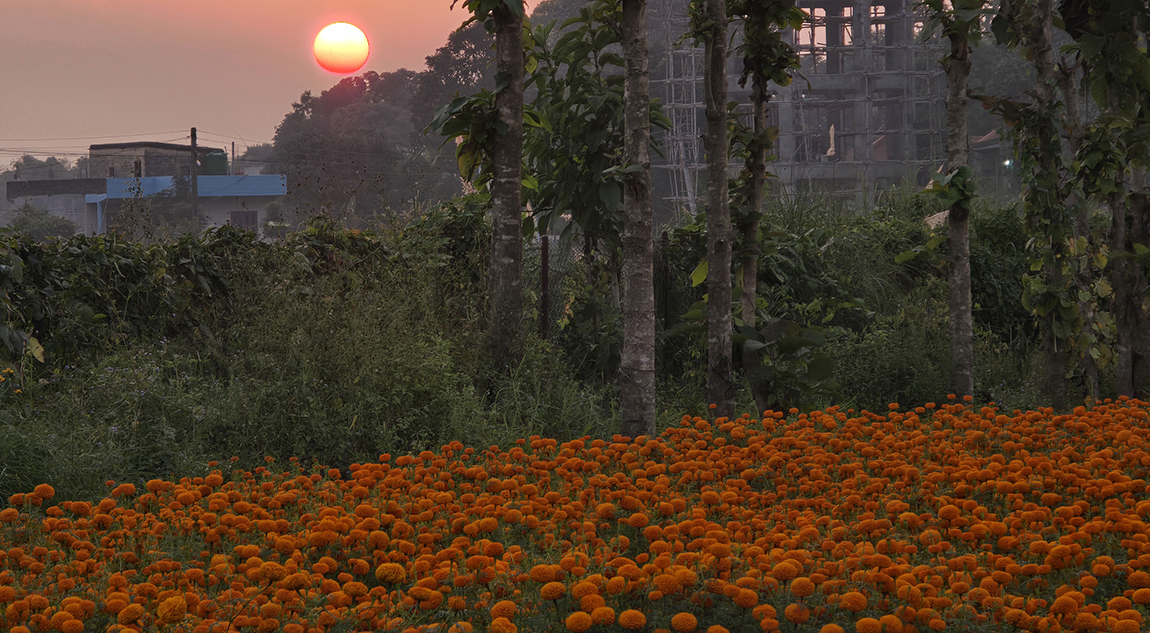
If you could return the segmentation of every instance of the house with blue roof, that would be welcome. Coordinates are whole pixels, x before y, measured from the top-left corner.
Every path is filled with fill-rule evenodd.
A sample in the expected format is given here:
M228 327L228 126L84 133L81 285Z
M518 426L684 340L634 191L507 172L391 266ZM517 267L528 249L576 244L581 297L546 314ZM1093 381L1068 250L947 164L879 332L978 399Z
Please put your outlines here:
M192 146L155 142L135 142L92 145L89 149L89 176L107 173L107 177L71 179L24 180L7 182L5 198L11 201L26 201L51 211L68 209L68 215L86 235L105 234L120 211L134 200L147 200L179 191L186 194L193 163ZM286 196L286 176L277 174L232 174L224 150L201 146L196 149L197 218L188 217L188 223L206 228L229 224L261 234L268 205ZM193 214L190 203L184 213ZM82 204L83 212L77 213Z

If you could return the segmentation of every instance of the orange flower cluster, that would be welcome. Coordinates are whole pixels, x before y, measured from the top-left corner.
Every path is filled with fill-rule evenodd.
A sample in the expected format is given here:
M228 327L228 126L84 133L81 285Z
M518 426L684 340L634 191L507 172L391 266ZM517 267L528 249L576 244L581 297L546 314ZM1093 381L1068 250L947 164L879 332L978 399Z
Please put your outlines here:
M455 443L440 450L352 466L350 479L337 470L267 469L169 481L114 485L98 503L54 500L50 485L13 497L0 513L0 628L14 633L116 631L319 633L327 631L645 631L652 632L795 631L905 633L948 630L1141 632L1150 613L1150 454L1147 403L1123 400L1056 416L1052 410L1007 413L957 402L878 414L833 408L808 414L767 412L759 419L688 419L658 438L557 441L535 437L507 449L474 450Z

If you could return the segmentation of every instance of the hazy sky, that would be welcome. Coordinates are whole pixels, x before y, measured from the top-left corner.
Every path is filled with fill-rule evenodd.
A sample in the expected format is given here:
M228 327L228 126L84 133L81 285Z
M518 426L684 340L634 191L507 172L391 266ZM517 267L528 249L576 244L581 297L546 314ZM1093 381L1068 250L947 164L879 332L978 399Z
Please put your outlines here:
M449 9L452 0L0 0L0 169L24 152L74 158L93 143L145 140L184 142L190 127L198 127L202 144L219 146L270 141L275 127L304 90L326 90L342 77L320 69L312 54L312 41L321 28L334 20L356 23L368 36L372 52L362 71L423 70L425 61L467 17L464 8Z

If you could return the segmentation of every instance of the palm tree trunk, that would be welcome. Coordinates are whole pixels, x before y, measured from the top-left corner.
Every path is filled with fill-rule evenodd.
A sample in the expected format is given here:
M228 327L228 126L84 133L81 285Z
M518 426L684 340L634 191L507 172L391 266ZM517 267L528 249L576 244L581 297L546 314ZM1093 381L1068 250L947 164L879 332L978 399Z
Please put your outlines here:
M622 44L625 62L624 107L624 152L627 165L641 167L640 171L630 174L623 187L624 217L622 277L623 339L620 367L620 385L623 435L633 438L643 435L654 436L656 407L655 390L655 332L653 220L649 147L650 128L649 49L647 35L646 0L622 0Z

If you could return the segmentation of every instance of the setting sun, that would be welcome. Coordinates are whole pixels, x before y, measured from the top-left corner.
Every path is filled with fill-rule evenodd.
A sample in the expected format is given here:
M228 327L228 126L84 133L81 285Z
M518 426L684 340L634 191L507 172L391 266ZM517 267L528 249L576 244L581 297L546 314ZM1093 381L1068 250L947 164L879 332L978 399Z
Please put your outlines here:
M346 22L336 22L322 29L315 39L313 50L316 60L325 69L333 73L346 74L359 70L367 60L369 52L369 44L364 32L354 25Z

